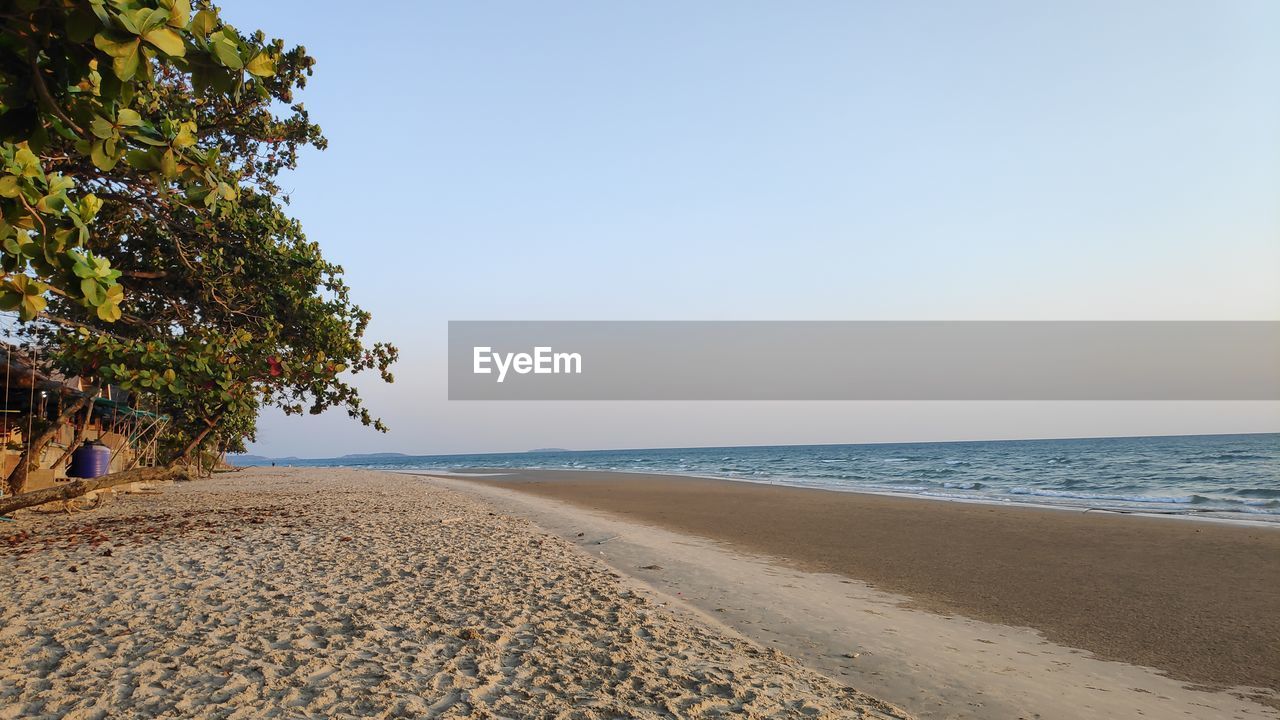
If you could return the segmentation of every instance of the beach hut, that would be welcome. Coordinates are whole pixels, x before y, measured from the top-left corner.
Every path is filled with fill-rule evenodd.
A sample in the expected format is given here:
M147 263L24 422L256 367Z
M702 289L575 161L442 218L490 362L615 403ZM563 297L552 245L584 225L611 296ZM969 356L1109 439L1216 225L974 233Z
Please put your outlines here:
M66 480L68 467L76 450L86 442L99 443L111 453L106 472L115 473L138 467L156 466L158 442L169 421L168 416L137 407L137 399L119 387L107 386L91 397L80 378L65 378L41 371L35 359L38 350L0 342L0 362L4 363L0 401L0 478L6 481L0 490L10 489L8 481L24 456L36 455L23 484L23 491L41 490Z

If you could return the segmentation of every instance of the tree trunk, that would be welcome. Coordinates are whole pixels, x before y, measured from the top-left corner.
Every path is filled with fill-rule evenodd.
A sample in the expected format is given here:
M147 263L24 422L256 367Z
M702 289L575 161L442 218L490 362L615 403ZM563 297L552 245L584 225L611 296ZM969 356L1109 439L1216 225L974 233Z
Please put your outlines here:
M82 395L65 407L56 420L46 429L34 438L28 438L27 448L21 455L17 464L11 472L8 478L8 495L18 495L24 492L27 478L33 464L38 467L39 462L44 450L51 441L67 418L82 409L91 401L90 397Z
M129 483L180 479L186 477L186 471L181 468L139 468L91 479L78 480L31 492L0 498L0 516L17 510L56 501L73 499L94 491Z
M191 452L197 448L208 436L216 427L218 422L221 418L223 413L219 412L211 419L205 419L206 427L200 431L195 438L193 438L178 457L177 462L187 462Z

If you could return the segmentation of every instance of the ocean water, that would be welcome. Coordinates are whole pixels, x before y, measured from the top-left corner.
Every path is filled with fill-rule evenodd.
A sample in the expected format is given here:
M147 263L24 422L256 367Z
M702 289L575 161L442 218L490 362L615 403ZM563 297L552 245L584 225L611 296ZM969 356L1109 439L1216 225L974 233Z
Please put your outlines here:
M926 443L730 447L585 451L540 451L523 453L357 458L287 461L296 465L336 465L402 471L455 471L480 468L579 469L668 473L850 491L868 491L998 502L1015 502L1163 513L1232 513L1241 518L1280 521L1280 434L1227 435Z

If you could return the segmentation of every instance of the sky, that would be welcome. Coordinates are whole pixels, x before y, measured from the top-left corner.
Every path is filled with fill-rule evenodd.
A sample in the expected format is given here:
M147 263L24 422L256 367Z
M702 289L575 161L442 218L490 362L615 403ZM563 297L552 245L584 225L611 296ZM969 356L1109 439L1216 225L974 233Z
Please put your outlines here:
M1278 403L691 403L449 402L444 372L448 320L956 320L1280 319L1280 97L1273 72L1280 64L1280 4L1272 0L1027 3L1014 0L646 3L386 2L371 6L315 0L223 1L225 20L305 47L319 62L302 99L331 142L328 151L307 153L284 184L309 236L345 268L357 302L374 313L369 338L396 342L402 352L394 386L356 377L369 406L393 428L382 436L338 414L291 419L266 411L252 452L274 456L393 451L416 453L515 451L536 447L598 448L1280 431Z

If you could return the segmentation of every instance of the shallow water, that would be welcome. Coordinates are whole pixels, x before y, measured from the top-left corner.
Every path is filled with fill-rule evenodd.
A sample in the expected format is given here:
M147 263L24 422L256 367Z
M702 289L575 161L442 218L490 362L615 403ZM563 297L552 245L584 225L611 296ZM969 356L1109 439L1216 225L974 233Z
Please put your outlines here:
M832 489L888 492L951 498L1165 512L1228 512L1280 521L1280 434L1230 435L890 444L778 446L541 452L295 461L297 465L365 467L390 470L446 471L470 468L526 468L631 471L684 474Z

